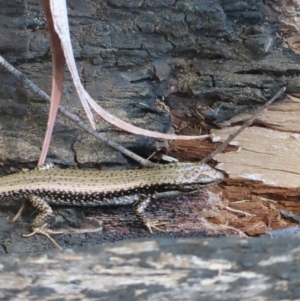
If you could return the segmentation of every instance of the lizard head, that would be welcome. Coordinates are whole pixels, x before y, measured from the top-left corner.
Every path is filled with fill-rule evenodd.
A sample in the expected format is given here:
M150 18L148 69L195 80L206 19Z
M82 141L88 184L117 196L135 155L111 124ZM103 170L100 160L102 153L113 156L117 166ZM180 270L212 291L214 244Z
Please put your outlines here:
M184 184L196 184L205 186L211 184L216 184L222 181L223 181L224 177L222 173L204 163L187 163L184 170Z

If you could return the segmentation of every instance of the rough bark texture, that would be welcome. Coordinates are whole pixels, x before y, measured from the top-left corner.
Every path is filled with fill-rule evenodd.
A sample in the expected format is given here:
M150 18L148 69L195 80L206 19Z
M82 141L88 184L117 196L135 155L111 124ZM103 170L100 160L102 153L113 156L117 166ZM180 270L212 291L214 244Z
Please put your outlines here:
M246 300L299 300L300 295L299 286L300 282L299 277L299 238L291 239L283 239L259 238L248 240L236 240L228 238L217 239L186 239L176 240L164 239L145 241L122 242L113 245L99 246L86 249L66 250L62 253L53 253L23 257L8 256L0 258L0 300L119 300Z
M197 110L207 106L214 106L217 110L207 110L201 113L214 119L218 122L228 118L252 105L262 103L280 87L287 84L289 91L295 91L299 85L295 76L298 72L297 57L293 51L283 47L282 41L274 35L279 29L277 17L281 16L280 12L275 12L271 2L264 5L261 1L201 1L177 1L173 0L159 1L78 1L69 2L69 13L72 42L79 71L86 88L94 98L112 113L136 125L165 132L171 129L171 119L167 114L163 115L151 109L158 99L164 98L165 102L175 113L179 111L194 125L200 125ZM51 84L51 69L48 34L38 0L5 2L1 4L1 25L3 32L0 38L0 49L4 57L26 74L32 81L48 92ZM0 103L1 141L1 162L7 164L11 162L25 163L37 161L46 124L48 107L29 91L25 90L12 76L1 69L0 79L2 83ZM69 122L59 117L48 158L63 165L106 164L117 164L126 165L126 159L119 153L88 137ZM116 141L141 153L151 153L155 147L154 140L123 134L99 120L99 129ZM82 115L77 96L68 75L65 84L63 105Z
M297 44L297 12L299 8L296 1L136 1L109 0L105 1L68 1L73 46L82 79L87 89L104 107L125 120L140 126L165 132L173 125L176 131L193 134L206 127L208 117L218 124L265 101L284 85L295 97L299 91ZM196 299L214 300L277 299L294 300L300 297L298 275L298 239L289 237L273 240L269 238L233 240L228 238L122 242L118 244L32 257L24 254L42 252L53 247L45 238L37 236L29 239L20 238L20 233L27 233L33 210L26 210L21 220L10 226L6 219L17 211L20 202L6 200L0 203L0 241L2 253L17 254L24 253L21 257L2 256L0 260L1 300L51 300L55 299L68 300L88 299L103 300L145 299L154 300ZM298 103L294 101L273 110L274 115L261 117L260 124L272 130L285 132L280 136L278 132L262 136L265 130L252 128L238 143L252 155L237 151L235 145L218 158L228 176L222 186L202 191L193 198L182 197L172 201L159 200L150 205L150 216L167 221L168 234L154 234L174 237L208 235L230 235L239 236L264 234L271 229L280 229L297 225L297 215L283 219L279 208L299 214L297 180L297 155L291 151L297 149L297 137L282 144L283 135L290 137L299 128L297 119ZM16 167L33 166L37 160L46 124L48 107L29 91L25 89L9 74L0 69L0 158L3 173L16 171ZM38 1L7 1L0 4L1 24L0 49L2 55L48 92L51 84L49 44L45 23ZM149 236L135 219L131 208L121 207L86 211L65 208L57 211L55 227L63 228L65 234L55 237L62 246L90 245L116 240ZM125 157L88 137L69 122L59 117L49 156L50 160L66 166L95 166L129 165ZM154 139L135 137L118 131L99 120L99 129L116 141L143 154L151 153L155 147ZM202 158L214 147L208 143L183 142L172 144L170 153L185 160ZM82 110L67 74L63 104L82 116ZM251 164L251 175L258 173L256 167L266 166L259 169L261 182L253 181L254 177L243 171L247 166L243 157L259 163ZM274 161L273 144L282 156L280 167L267 164ZM299 226L283 232L273 231L272 235L299 234ZM151 107L171 108L172 115L159 113ZM280 182L279 170L296 176ZM217 134L223 139L230 132L225 129ZM272 187L269 175L276 176L277 182ZM283 37L276 36L277 31L285 33ZM270 156L262 160L259 153ZM231 119L232 124L239 121Z
M193 135L206 128L210 118L217 125L241 112L247 111L264 102L283 86L287 86L287 92L296 96L299 92L298 20L299 8L297 1L244 1L126 0L86 1L68 1L71 35L77 63L83 81L90 94L112 113L131 123L153 130L170 131L172 124L176 131ZM176 241L160 242L162 253L139 254L147 243L137 243L134 248L124 243L122 249L128 265L136 267L132 253L141 255L140 266L145 266L147 276L154 265L158 269L168 261L171 271L166 271L166 278L156 270L149 286L156 292L163 289L161 282L173 275L176 279L161 296L171 300L177 287L181 299L193 298L200 293L205 300L236 300L269 296L270 301L276 299L273 294L283 299L299 299L297 278L294 274L297 269L297 240L287 238L283 241L265 239L236 241L221 239L210 240L209 247L205 247L206 239L196 242ZM179 198L172 202L156 201L149 208L158 219L167 220L168 234L158 234L172 237L208 235L259 235L275 229L298 225L291 219L282 219L278 210L284 208L298 215L298 188L272 186L268 181L256 182L242 175L233 164L228 166L228 177L223 185L210 191L204 190L194 199ZM17 167L34 166L37 161L46 125L48 107L29 91L23 88L14 77L0 68L0 161L2 165L2 174L15 171ZM38 1L21 1L0 2L0 51L3 56L22 71L34 82L48 92L52 83L48 35ZM85 211L85 218L81 210L63 209L57 213L58 227L72 227L74 233L56 237L61 246L85 245L136 237L148 237L147 232L135 221L132 209L125 208ZM48 159L65 166L126 166L130 163L123 155L88 137L69 122L59 116ZM54 262L61 261L73 275L82 275L72 281L63 280L69 295L82 284L81 294L87 292L96 299L101 297L96 289L91 289L86 282L80 282L85 277L98 280L101 273L88 272L90 265L79 266L84 255L72 253L69 261L63 256L49 255L51 260L46 257L12 264L6 257L1 271L12 271L2 275L6 279L15 278L20 281L19 275L40 275L45 268L61 277L60 268ZM26 233L29 227L31 210L19 221L12 225L8 224L6 218L16 212L20 203L6 200L0 207L0 241L2 253L22 253L41 252L53 247L46 239L38 236L28 239L21 238L19 233ZM145 155L151 153L157 145L153 139L135 137L119 131L99 120L99 128L115 141ZM170 152L185 160L203 158L214 146L208 143L173 143ZM102 270L107 278L110 272L115 279L119 272L113 264L123 261L100 248L86 256L96 267L94 253L99 261L110 263ZM68 74L65 84L63 105L84 116ZM40 299L41 286L53 300L59 290L48 283L60 282L49 277L49 282L36 283L31 300ZM285 111L287 120L293 112L280 108L271 121L263 118L263 126L278 130L280 126L279 113ZM144 299L148 286L135 281L127 293ZM227 267L221 264L213 272L209 263L203 271L201 264L215 257L228 263L227 273L221 274ZM275 141L259 138L256 132L245 141L269 146ZM2 300L14 293L22 295L31 286L26 284L17 291L8 287ZM132 279L126 275L115 282L116 287L128 288L124 281ZM299 174L297 161L290 161L289 173ZM171 109L173 115L157 113L156 106ZM297 119L283 130L293 132L298 126ZM230 163L227 157L218 157L223 164L238 163L236 156ZM177 286L183 276L190 286ZM192 279L202 277L206 288ZM268 148L260 151L269 155L268 160L273 161ZM148 295L158 300L159 296L155 292ZM298 159L289 153L285 157ZM249 216L231 209L252 214ZM277 279L279 285L270 285ZM174 262L181 263L180 269ZM285 170L285 163L279 169Z

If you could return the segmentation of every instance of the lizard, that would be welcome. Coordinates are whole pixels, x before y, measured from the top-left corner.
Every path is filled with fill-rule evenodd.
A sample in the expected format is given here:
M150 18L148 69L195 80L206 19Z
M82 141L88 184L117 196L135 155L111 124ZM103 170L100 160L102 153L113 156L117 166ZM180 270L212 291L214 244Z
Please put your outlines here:
M47 222L53 214L51 205L84 206L127 205L134 205L136 216L152 235L154 229L158 231L165 232L161 227L164 223L149 219L144 211L152 198L173 197L182 194L194 192L204 187L221 182L224 178L222 173L204 163L172 163L146 169L133 169L108 171L104 170L96 171L72 169L56 169L52 163L47 163L33 170L0 177L0 199L11 196L15 196L27 199L38 212L31 224L31 233L22 236L27 237L37 234L41 234L47 237L57 248L62 249L50 234L62 234L47 228Z

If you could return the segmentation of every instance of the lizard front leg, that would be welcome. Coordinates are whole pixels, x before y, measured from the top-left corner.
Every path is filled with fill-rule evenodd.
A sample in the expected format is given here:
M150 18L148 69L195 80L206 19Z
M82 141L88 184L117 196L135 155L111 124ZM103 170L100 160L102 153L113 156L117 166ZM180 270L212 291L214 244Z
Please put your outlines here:
M142 198L138 201L135 203L134 207L136 216L143 224L148 230L150 234L153 234L152 228L160 232L166 232L166 231L159 228L158 226L165 225L165 223L164 222L160 222L156 220L152 220L147 217L145 210L146 208L149 204L151 200L152 199L148 196L142 196Z
M49 239L58 249L62 250L62 249L59 245L50 235L51 234L61 234L62 232L57 231L53 231L49 229L47 229L47 222L49 219L53 214L52 208L50 207L48 203L43 200L42 198L35 195L30 195L29 194L28 199L31 204L38 212L37 216L34 219L31 224L31 228L32 232L28 234L22 235L24 237L28 237L32 236L36 234L40 234L43 235Z

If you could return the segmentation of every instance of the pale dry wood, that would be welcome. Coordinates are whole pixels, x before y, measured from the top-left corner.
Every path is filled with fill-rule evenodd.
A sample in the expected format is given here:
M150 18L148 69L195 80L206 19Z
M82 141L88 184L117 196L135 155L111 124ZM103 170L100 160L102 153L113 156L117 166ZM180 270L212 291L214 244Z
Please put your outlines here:
M277 93L268 101L260 108L254 112L252 116L247 120L245 120L244 124L240 127L232 134L230 134L226 140L217 149L204 159L201 162L206 163L210 160L216 156L216 154L221 153L226 147L228 145L237 137L247 128L253 124L253 123L260 114L268 108L286 89L286 87L281 87L283 88L279 89Z
M286 238L278 240L266 237L262 239L233 239L225 238L205 239L201 238L172 240L168 239L160 239L145 241L138 240L74 250L68 249L62 253L54 252L37 255L30 255L25 258L13 256L1 256L0 261L0 300L126 300L272 300L299 300L299 270L300 266L299 257L299 238L290 239Z
M261 125L271 129L296 133L300 133L300 126L299 128L300 120L300 98L294 97L288 94L285 99L280 101L273 105L266 111L258 116L254 122L254 124ZM229 125L245 121L251 117L255 110L249 111L235 116L221 125L222 126L229 126Z
M300 161L299 157L300 141L300 137L297 133L299 132L300 124L299 112L300 108L300 100L295 98L292 100L287 100L273 106L271 110L262 114L259 119L259 122L273 129L256 126L247 129L239 136L234 140L238 142L239 150L229 152L224 154L220 154L215 157L219 163L218 168L223 170L233 179L248 179L257 181L261 181L265 184L278 187L292 188L296 188L300 186ZM235 131L237 127L232 127L219 130L213 130L214 134L220 136L222 142Z

